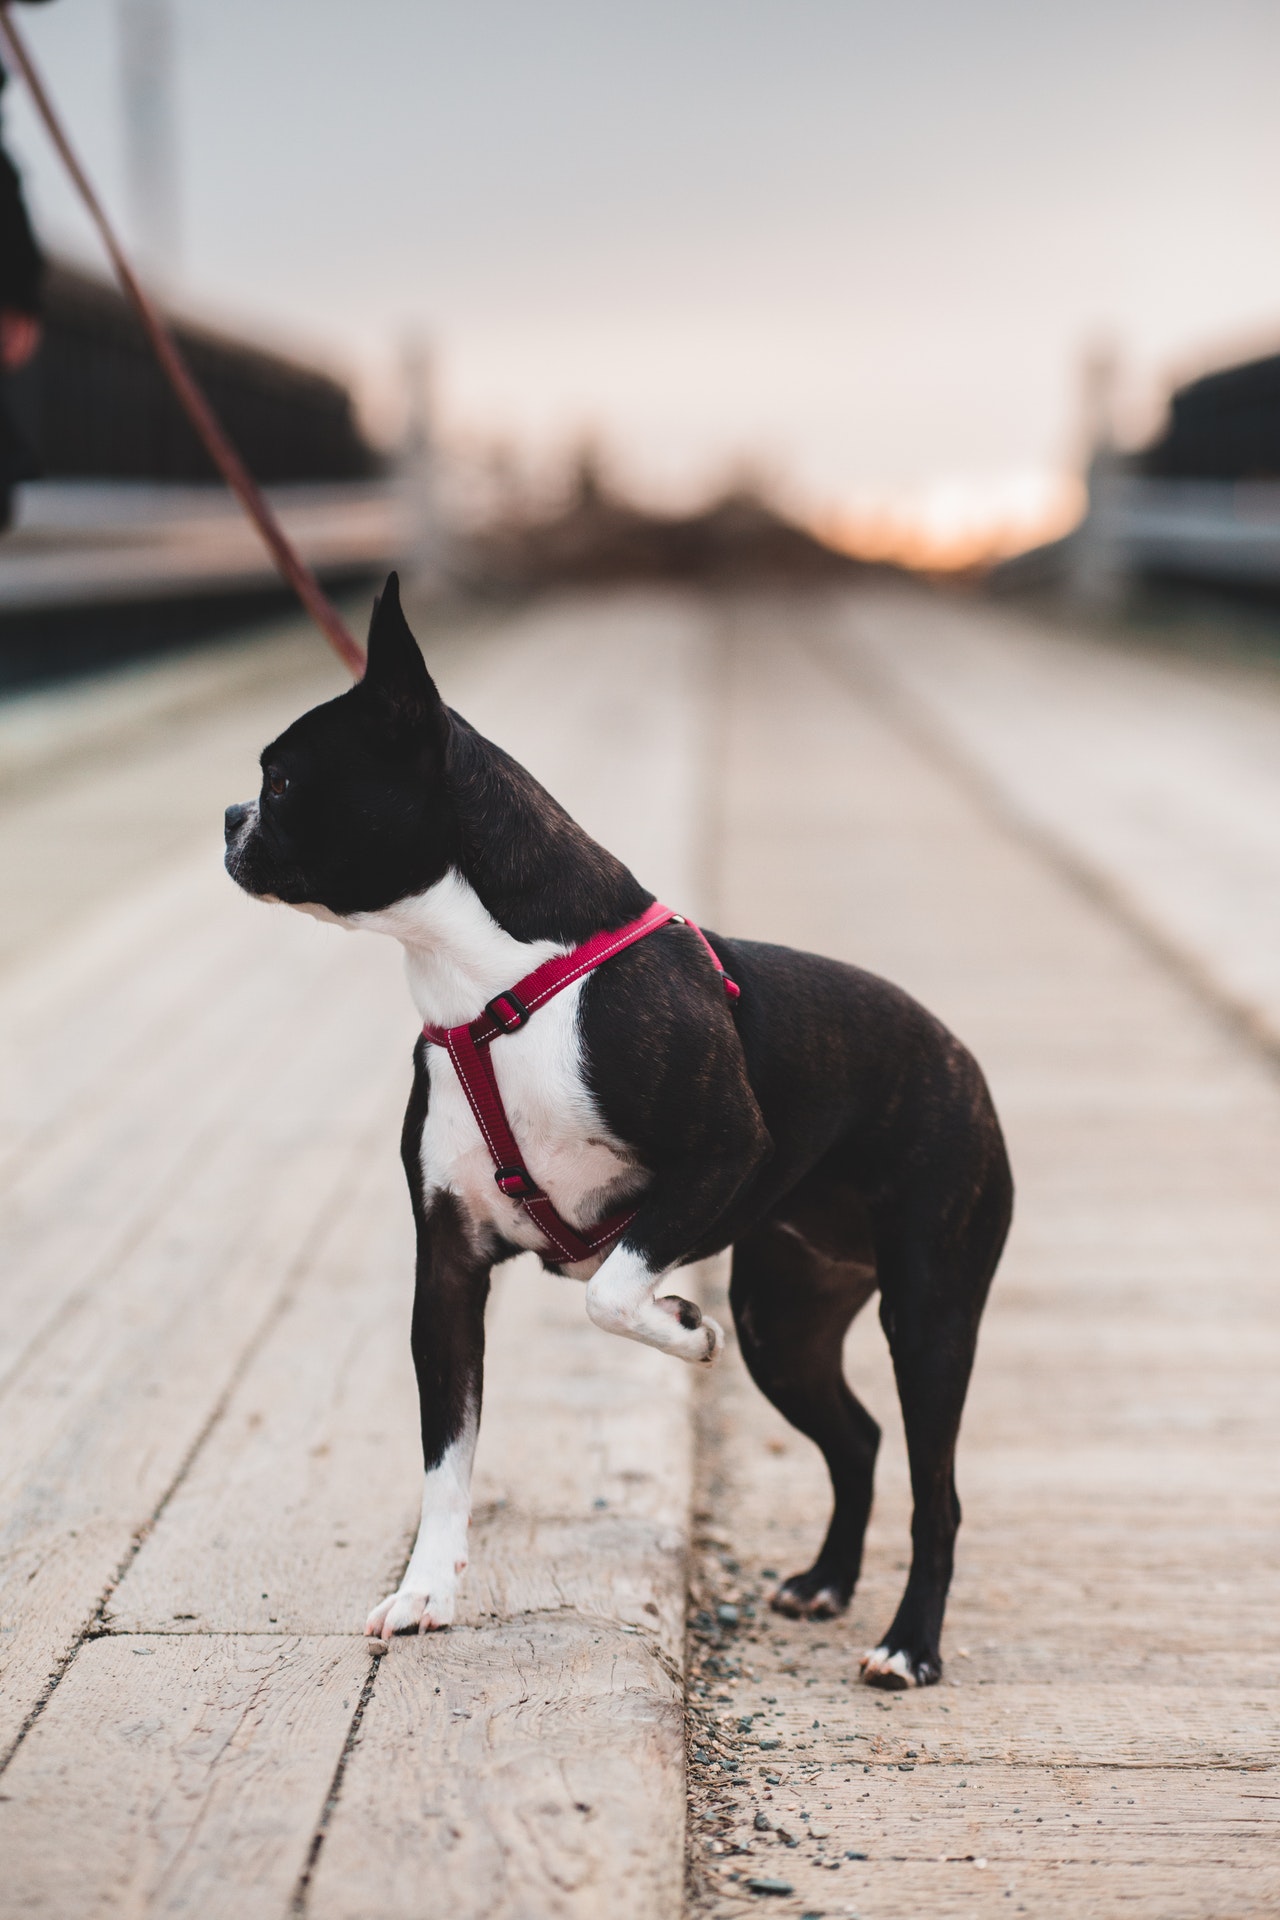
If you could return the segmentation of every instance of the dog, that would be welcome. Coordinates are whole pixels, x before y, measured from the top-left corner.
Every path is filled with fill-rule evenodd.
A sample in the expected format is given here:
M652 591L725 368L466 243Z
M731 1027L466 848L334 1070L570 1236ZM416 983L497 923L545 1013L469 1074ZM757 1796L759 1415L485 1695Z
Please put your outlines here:
M394 573L373 608L364 677L346 693L304 714L262 752L259 798L226 809L226 869L248 894L402 942L411 994L424 1023L401 1142L418 1236L411 1344L419 1392L424 1470L420 1529L399 1588L373 1608L365 1631L378 1638L448 1626L467 1557L471 1468L480 1414L485 1305L493 1266L531 1247L550 1270L585 1282L585 1310L596 1326L700 1365L717 1358L724 1332L693 1303L659 1289L674 1270L732 1247L730 1301L743 1359L767 1399L824 1453L835 1502L815 1563L781 1582L771 1605L791 1617L826 1619L846 1609L859 1574L881 1430L844 1381L841 1340L854 1317L877 1289L902 1407L914 1500L910 1577L888 1633L861 1661L865 1681L894 1691L939 1680L940 1637L960 1516L953 1461L980 1320L1011 1217L1012 1179L997 1116L978 1064L943 1025L900 989L850 965L778 946L705 934L670 914L518 764L444 705L403 614ZM530 1014L512 988L596 938L658 914L663 923L572 980ZM504 1167L452 1041L487 1018L494 1029L487 1072L521 1164ZM536 1191L567 1236L559 1246L529 1211ZM591 1247L593 1224L611 1212L622 1225Z

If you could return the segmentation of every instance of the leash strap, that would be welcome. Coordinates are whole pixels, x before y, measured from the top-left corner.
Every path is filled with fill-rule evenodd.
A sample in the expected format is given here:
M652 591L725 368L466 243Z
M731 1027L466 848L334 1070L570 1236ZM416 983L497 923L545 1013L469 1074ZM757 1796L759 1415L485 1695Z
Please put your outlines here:
M636 1206L616 1212L581 1234L567 1223L529 1173L504 1109L489 1048L496 1038L523 1028L537 1008L610 958L672 921L690 926L710 957L731 1002L741 995L699 927L656 901L641 916L620 928L597 934L568 954L552 957L503 993L496 995L473 1022L450 1028L424 1024L424 1038L447 1051L495 1166L495 1183L506 1196L519 1201L554 1250L566 1263L580 1262L617 1239L638 1213Z

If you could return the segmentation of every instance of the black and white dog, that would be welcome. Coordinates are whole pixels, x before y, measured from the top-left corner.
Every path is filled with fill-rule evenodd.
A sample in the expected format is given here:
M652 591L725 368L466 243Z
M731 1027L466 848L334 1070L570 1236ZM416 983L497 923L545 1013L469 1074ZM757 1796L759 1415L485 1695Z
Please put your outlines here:
M862 1664L868 1682L892 1688L934 1683L959 1514L952 1464L981 1313L1010 1219L1012 1184L999 1126L978 1065L937 1020L896 987L846 964L771 945L709 937L742 996L732 1005L697 933L673 921L574 983L491 1050L502 1101L535 1178L565 1221L581 1229L629 1201L635 1216L609 1250L572 1264L556 1256L518 1200L504 1191L449 1053L420 1040L402 1143L419 1238L411 1346L419 1385L425 1471L420 1530L399 1590L373 1609L366 1630L376 1636L447 1626L467 1554L470 1473L480 1413L485 1306L493 1265L533 1246L551 1269L585 1281L586 1313L600 1327L696 1363L716 1358L723 1331L661 1285L674 1269L732 1246L731 1304L747 1368L771 1402L824 1452L834 1491L834 1517L814 1565L784 1581L772 1604L786 1614L824 1619L847 1607L859 1571L880 1430L842 1377L842 1336L877 1288L904 1414L914 1500L911 1574L892 1626ZM374 611L363 681L297 721L263 752L260 797L226 810L227 871L249 894L399 939L420 1017L440 1028L467 1022L541 963L642 915L654 898L516 763L444 706L402 613L394 574Z

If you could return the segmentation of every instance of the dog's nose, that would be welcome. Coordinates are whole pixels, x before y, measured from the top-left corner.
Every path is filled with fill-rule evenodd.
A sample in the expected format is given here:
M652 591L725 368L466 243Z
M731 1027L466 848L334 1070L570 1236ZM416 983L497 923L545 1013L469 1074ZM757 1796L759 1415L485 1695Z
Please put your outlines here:
M243 826L249 814L249 806L245 803L237 803L226 807L224 819L224 831L227 844L231 844Z

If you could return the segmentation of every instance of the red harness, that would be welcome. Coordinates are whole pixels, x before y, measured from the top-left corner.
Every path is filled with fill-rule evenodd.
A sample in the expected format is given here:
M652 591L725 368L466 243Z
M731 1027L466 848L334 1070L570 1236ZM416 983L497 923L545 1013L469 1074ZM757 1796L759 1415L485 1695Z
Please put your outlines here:
M739 987L729 978L704 933L692 922L656 901L637 919L613 931L598 933L569 953L549 959L518 982L515 987L497 995L473 1022L447 1029L427 1023L422 1029L427 1042L447 1049L492 1158L497 1186L508 1197L519 1200L557 1254L568 1264L584 1260L615 1240L636 1216L637 1206L615 1213L581 1234L565 1222L527 1171L503 1105L488 1047L497 1037L518 1031L542 1004L616 954L672 921L689 926L705 947L731 1001L739 998Z

